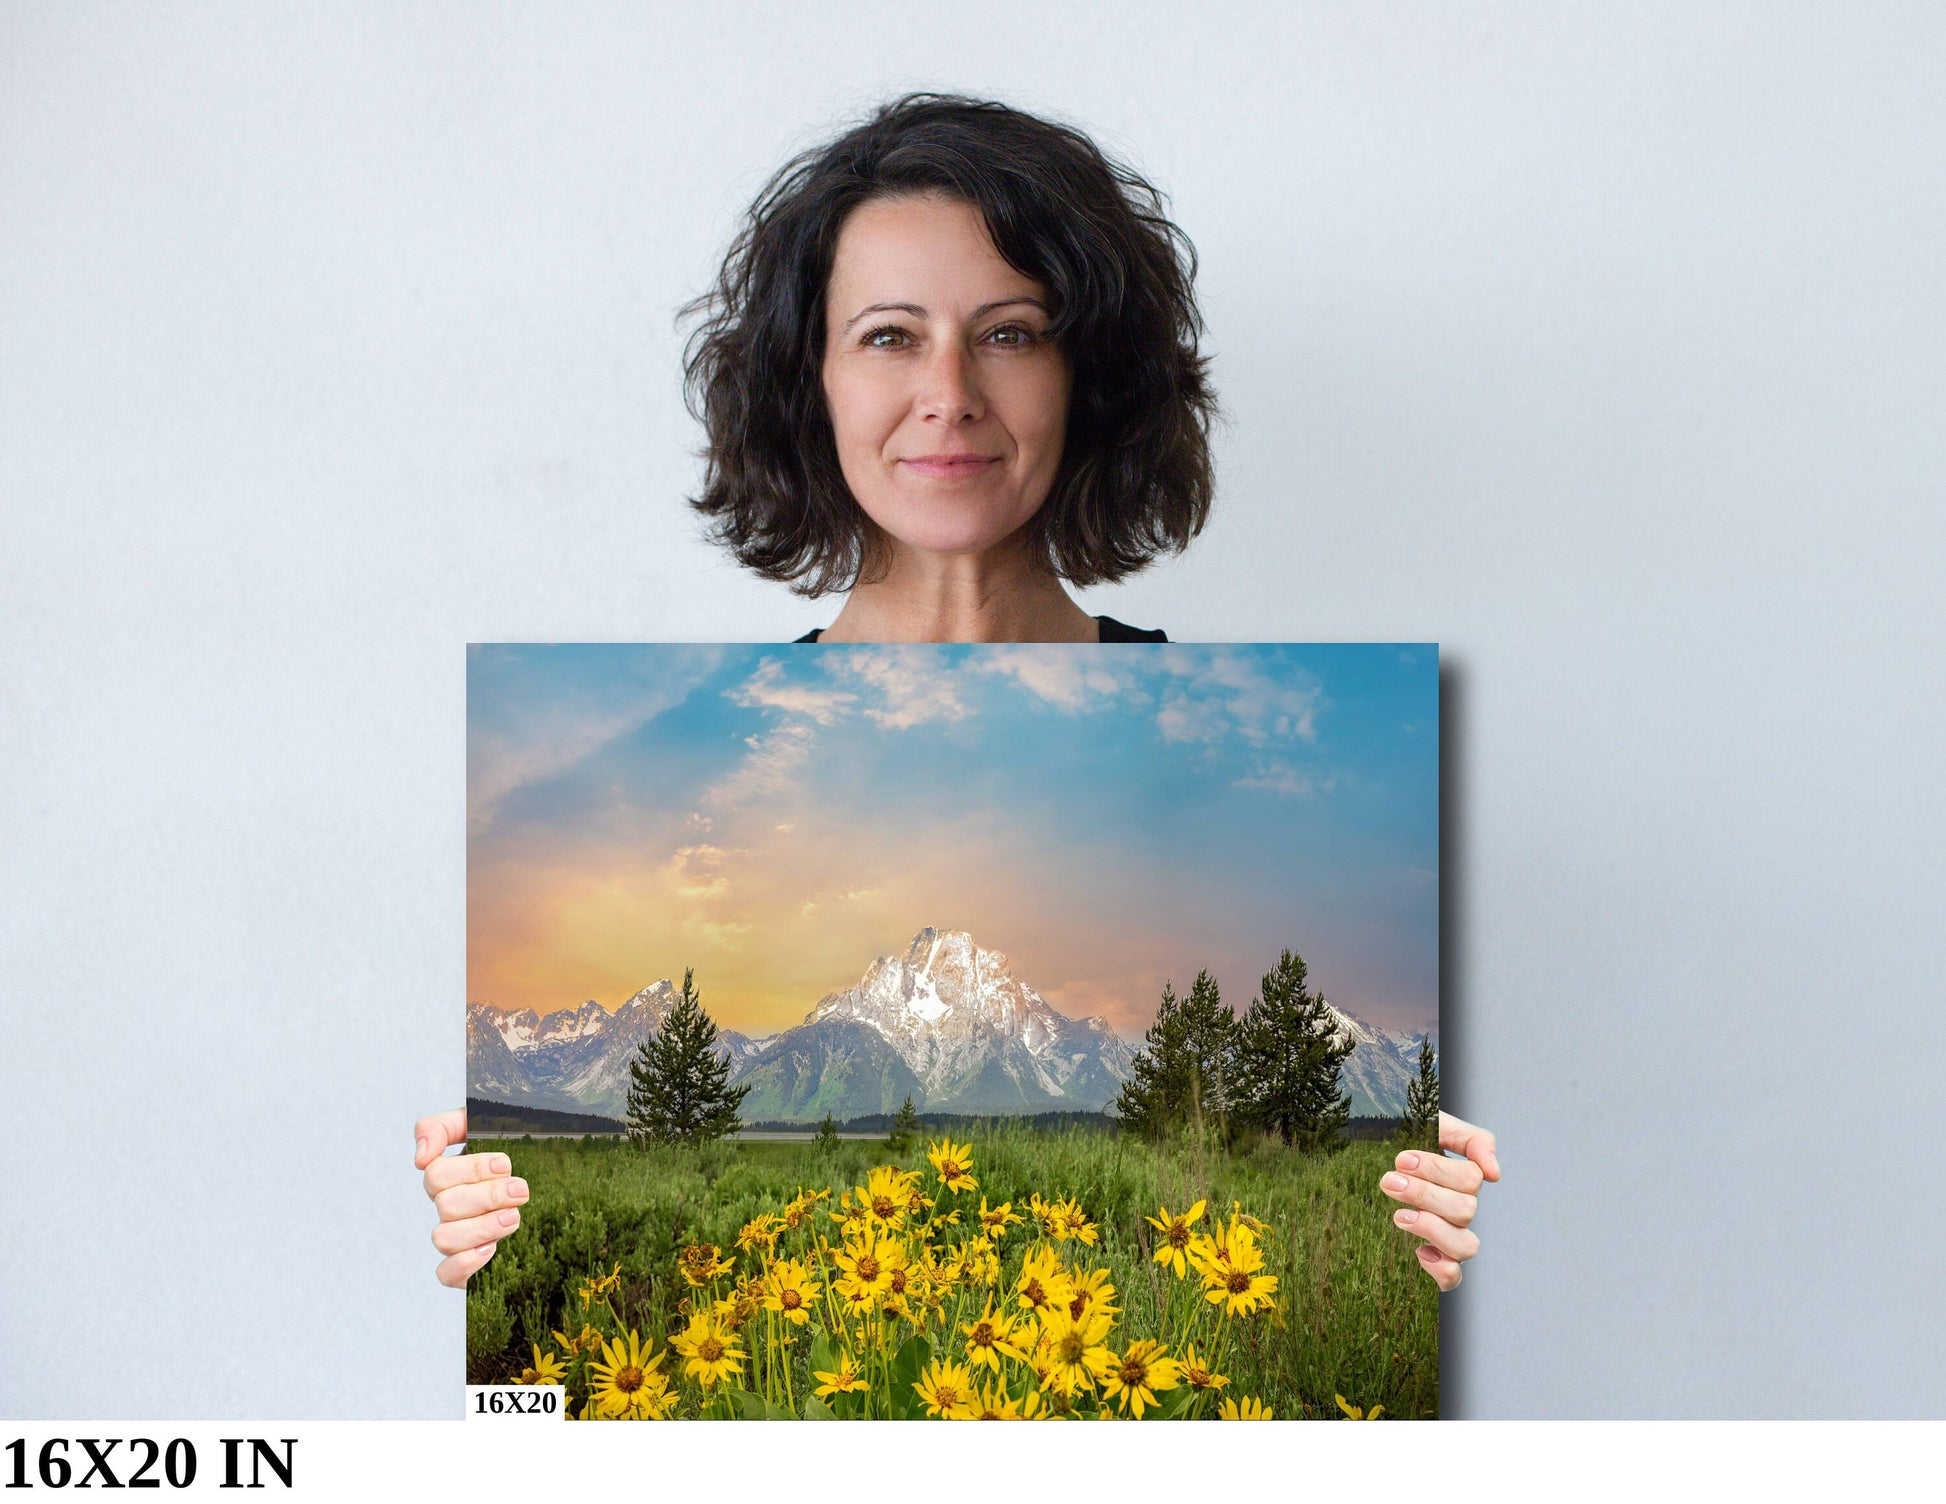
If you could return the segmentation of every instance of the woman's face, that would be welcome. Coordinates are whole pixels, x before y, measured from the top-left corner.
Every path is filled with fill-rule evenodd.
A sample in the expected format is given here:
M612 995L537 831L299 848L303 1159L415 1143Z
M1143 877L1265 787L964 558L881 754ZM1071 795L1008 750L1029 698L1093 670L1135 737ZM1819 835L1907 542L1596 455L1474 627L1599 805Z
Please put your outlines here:
M1033 517L1049 493L1060 465L1071 377L1068 361L1045 335L1053 314L1048 289L1010 266L995 250L978 210L957 200L931 195L867 201L852 212L841 230L827 293L823 384L844 479L865 512L883 531L910 549L951 554L982 553Z

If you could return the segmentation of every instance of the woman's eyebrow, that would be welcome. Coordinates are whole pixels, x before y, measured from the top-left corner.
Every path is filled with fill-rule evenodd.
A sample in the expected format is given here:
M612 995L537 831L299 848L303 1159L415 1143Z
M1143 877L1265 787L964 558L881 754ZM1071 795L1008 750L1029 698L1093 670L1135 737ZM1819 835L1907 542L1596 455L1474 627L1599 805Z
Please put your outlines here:
M921 306L908 303L877 303L862 309L841 326L841 335L867 315L878 312L903 312L920 319L927 317L926 310ZM973 311L971 317L977 319L1000 308L1017 305L1030 305L1040 309L1044 314L1049 312L1046 306L1039 298L1023 295L982 304Z

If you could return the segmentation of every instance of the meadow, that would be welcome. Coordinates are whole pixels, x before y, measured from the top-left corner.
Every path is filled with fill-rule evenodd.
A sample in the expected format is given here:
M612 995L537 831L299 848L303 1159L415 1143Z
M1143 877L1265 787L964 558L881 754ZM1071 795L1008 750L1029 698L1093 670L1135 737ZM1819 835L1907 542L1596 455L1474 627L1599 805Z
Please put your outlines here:
M1042 1133L1000 1122L948 1140L920 1138L902 1155L877 1142L749 1141L639 1149L619 1139L478 1139L469 1147L506 1149L532 1189L520 1228L471 1282L467 1297L467 1382L564 1382L575 1417L1019 1415L1255 1416L1250 1400L1277 1418L1437 1417L1438 1295L1377 1185L1393 1155L1389 1145L1355 1141L1333 1156L1305 1156L1267 1140L1233 1150L1081 1128ZM1041 1301L1036 1269L1053 1284L1054 1304Z

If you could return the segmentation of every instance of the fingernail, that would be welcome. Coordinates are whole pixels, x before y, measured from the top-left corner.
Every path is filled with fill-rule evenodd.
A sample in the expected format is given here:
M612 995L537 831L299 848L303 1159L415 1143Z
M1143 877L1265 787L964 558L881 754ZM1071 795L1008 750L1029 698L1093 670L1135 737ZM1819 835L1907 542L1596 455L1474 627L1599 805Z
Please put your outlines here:
M1496 1154L1490 1151L1489 1154L1489 1161L1497 1177L1500 1170Z
M1417 1153L1408 1152L1400 1156L1397 1167L1402 1170L1414 1170L1419 1168L1419 1157Z
M507 1191L510 1198L517 1201L526 1199L528 1195L528 1186L524 1179L514 1178L509 1181Z
M1412 1209L1401 1209L1395 1213L1395 1223L1402 1226L1408 1225L1416 1221L1418 1213Z
M1382 1187L1388 1191L1395 1192L1402 1192L1407 1188L1408 1182L1405 1176L1394 1173L1388 1173L1382 1180Z
M417 1138L415 1160L422 1159L426 1156L428 1146L428 1140L423 1137Z
M499 1220L502 1225L509 1228L517 1226L520 1218L520 1213L514 1209L509 1209L499 1212Z
M490 1172L496 1175L504 1175L509 1173L511 1169L510 1160L506 1155L494 1155L490 1162Z
M1430 1244L1420 1244L1416 1251L1419 1256L1426 1262L1435 1262L1438 1257L1438 1251Z

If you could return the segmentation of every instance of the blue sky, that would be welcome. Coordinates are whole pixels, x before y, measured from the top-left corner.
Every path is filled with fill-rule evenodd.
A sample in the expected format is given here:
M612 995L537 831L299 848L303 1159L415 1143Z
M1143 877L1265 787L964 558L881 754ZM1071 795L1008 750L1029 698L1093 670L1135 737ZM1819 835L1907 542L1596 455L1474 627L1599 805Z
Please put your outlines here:
M900 953L924 925L966 929L1064 1013L1102 1015L1137 1040L1166 978L1182 989L1205 966L1240 1012L1284 947L1300 952L1332 1001L1383 1026L1425 1028L1437 1014L1437 651L1432 645L808 644L802 645L473 645L468 665L469 999L544 1011L594 998L608 1007L689 965L718 1023L757 1034L798 1022L823 993L853 984L877 955Z

